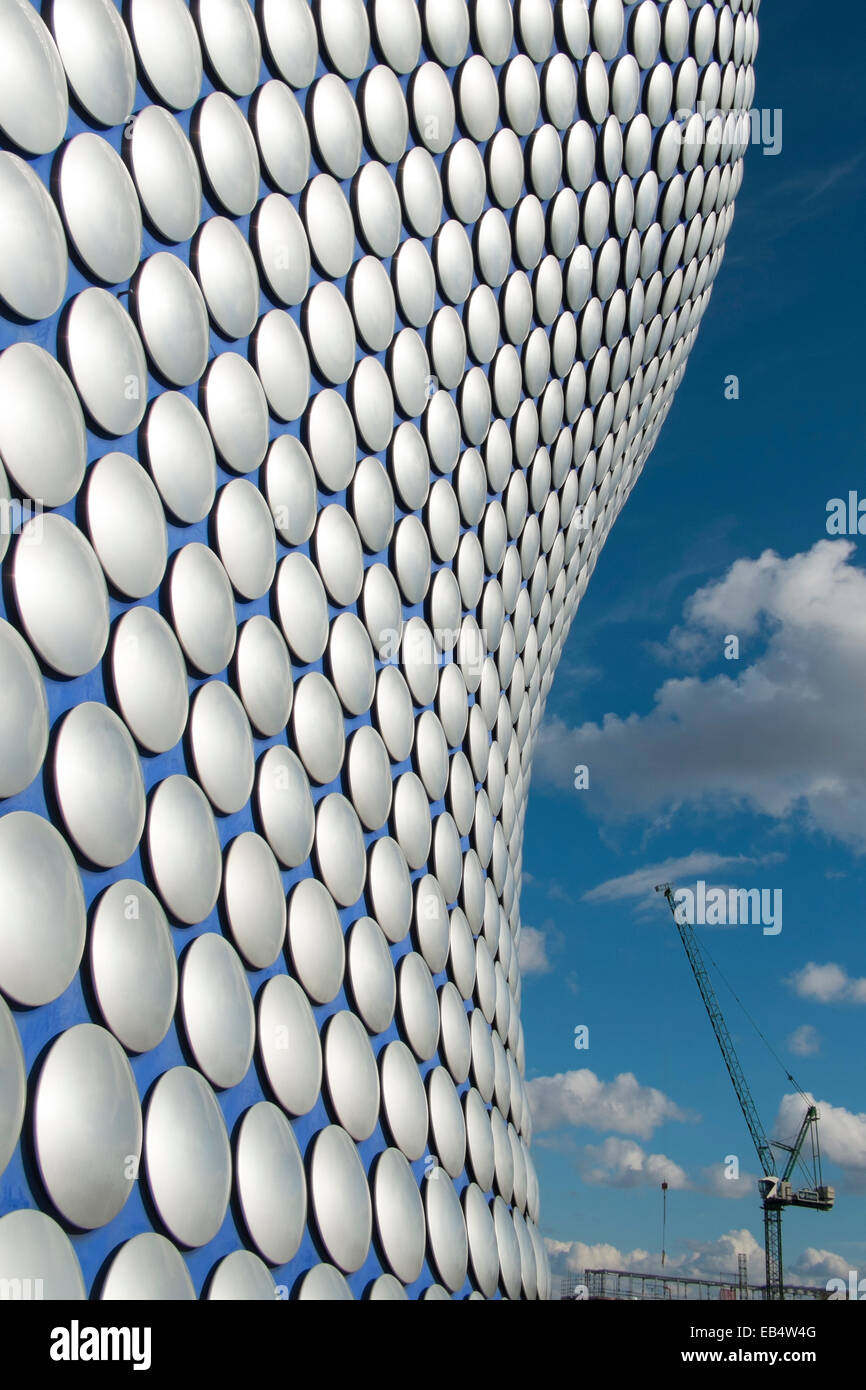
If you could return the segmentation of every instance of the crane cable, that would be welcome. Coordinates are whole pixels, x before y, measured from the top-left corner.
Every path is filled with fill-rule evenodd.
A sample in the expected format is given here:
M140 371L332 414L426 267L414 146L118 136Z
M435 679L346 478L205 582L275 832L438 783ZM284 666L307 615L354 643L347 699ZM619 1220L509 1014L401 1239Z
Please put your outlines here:
M706 945L702 945L703 952L709 959L718 975L724 983L763 1042L785 1075L808 1106L814 1105L814 1099L804 1092L800 1085L789 1071L747 1009L709 951Z
M776 1052L758 1025L755 1021L706 946L704 944L703 952L742 1010L748 1020L764 1044L787 1078L808 1106L813 1106L814 1098L805 1093ZM797 1164L811 1181L811 1177L801 1156Z

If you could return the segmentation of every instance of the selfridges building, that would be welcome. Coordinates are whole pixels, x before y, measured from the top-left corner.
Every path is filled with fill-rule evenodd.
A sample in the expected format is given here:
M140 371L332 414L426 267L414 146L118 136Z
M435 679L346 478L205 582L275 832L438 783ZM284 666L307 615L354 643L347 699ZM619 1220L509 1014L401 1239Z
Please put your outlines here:
M562 649L608 533L650 455L673 399L722 261L749 134L759 0L514 0L194 0L0 1L0 551L3 567L0 638L0 1276L27 1298L549 1298L551 1286L530 1143L519 969L521 850L535 740Z

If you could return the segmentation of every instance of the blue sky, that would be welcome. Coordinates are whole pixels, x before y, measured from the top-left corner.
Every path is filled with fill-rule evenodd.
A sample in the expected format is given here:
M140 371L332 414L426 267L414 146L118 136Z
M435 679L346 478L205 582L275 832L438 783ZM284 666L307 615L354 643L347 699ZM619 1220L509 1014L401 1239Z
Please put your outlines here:
M762 1221L755 1186L757 1160L669 911L650 885L660 878L783 891L783 930L766 936L759 925L699 928L700 937L801 1087L821 1101L825 1176L838 1190L834 1212L788 1211L782 1224L788 1281L818 1283L853 1268L866 1275L866 1119L862 1066L866 997L863 902L866 885L866 540L827 536L827 503L856 489L866 499L862 328L866 175L861 74L845 55L863 51L864 11L852 0L835 8L833 25L818 21L813 0L768 1L761 6L756 105L783 111L783 147L776 158L751 149L726 256L681 387L656 449L611 534L577 615L551 692L535 762L524 849L523 1017L537 1119L533 1151L542 1186L542 1225L556 1268L655 1268L661 1243L661 1177L669 1176L667 1257L680 1269L713 1277L736 1269L736 1250L747 1250L751 1281L763 1278ZM800 1115L791 1086L723 985L717 988L766 1129L775 1138ZM569 769L587 764L590 788L574 790ZM724 1180L724 1160L738 1155L744 1179ZM727 634L740 637L740 660L724 660ZM589 1049L574 1050L574 1029L589 1026ZM725 399L725 377L739 377L739 400Z

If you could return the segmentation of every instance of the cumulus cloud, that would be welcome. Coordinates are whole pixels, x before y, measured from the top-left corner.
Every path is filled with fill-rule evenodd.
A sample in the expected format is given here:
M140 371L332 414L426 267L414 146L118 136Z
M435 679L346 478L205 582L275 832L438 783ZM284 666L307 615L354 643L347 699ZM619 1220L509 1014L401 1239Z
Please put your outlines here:
M819 1112L818 1126L823 1157L860 1176L866 1176L866 1113L856 1113L822 1100L816 1101L810 1095L810 1102L817 1105ZM782 1098L773 1133L789 1142L796 1136L804 1115L803 1096L790 1094Z
M745 1253L749 1262L749 1279L751 1283L764 1282L764 1250L747 1229L732 1230L713 1241L688 1241L673 1253L667 1252L664 1268L661 1263L661 1252L651 1252L638 1248L626 1251L608 1243L587 1244L581 1241L544 1240L553 1272L558 1275L570 1273L582 1274L585 1269L608 1269L642 1273L707 1279L736 1278L739 1252Z
M747 1257L749 1265L749 1281L753 1283L764 1282L764 1249L747 1228L727 1232L714 1241L684 1241L685 1252L681 1265L675 1255L675 1267L692 1277L714 1279L737 1273L738 1255L743 1252Z
M657 1127L670 1120L685 1122L693 1118L657 1088L641 1086L632 1073L622 1073L611 1082L602 1081L588 1068L530 1080L527 1084L535 1131L541 1133L565 1126L584 1127L649 1138Z
M544 931L524 925L521 929L518 951L518 960L522 975L539 975L549 973L552 968L546 953L546 939Z
M800 1026L791 1033L787 1040L787 1045L790 1051L799 1056L810 1056L815 1055L820 1051L821 1039L817 1030L811 1025L805 1024Z
M808 1247L798 1258L795 1263L786 1269L786 1277L789 1283L818 1284L825 1284L829 1279L841 1277L847 1281L850 1265L849 1259L827 1250Z
M609 821L671 812L684 804L715 811L747 808L779 822L800 821L866 853L866 736L862 716L866 691L866 571L853 564L854 546L847 540L821 540L809 551L786 559L769 550L755 560L738 560L721 580L697 591L686 605L684 626L673 634L671 649L694 651L700 636L719 659L726 634L739 636L741 661L724 664L732 669L706 680L692 674L665 681L656 692L654 707L646 714L607 714L602 722L571 728L556 718L542 725L534 761L535 779L557 786L569 785L570 770L577 762L590 765L594 795L586 806Z
M567 1242L546 1238L545 1243L553 1274L561 1276L568 1273L582 1274L585 1269L615 1269L641 1272L660 1267L660 1257L639 1248L626 1252L609 1243L588 1244L581 1241Z
M658 1186L665 1180L671 1189L683 1189L689 1186L687 1175L681 1167L663 1154L650 1154L634 1141L609 1137L600 1146L587 1145L579 1151L577 1165L580 1175L587 1183L616 1188L632 1188L640 1186Z
M811 961L799 971L787 978L786 982L800 997L814 1000L823 1004L843 1003L866 1004L866 978L850 978L844 967L832 962L821 965Z

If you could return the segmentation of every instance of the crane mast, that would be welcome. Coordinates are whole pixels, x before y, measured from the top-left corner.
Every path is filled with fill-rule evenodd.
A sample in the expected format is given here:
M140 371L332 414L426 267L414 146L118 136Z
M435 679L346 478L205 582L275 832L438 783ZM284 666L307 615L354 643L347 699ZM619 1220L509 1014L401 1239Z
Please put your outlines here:
M664 894L671 911L753 1142L762 1171L759 1182L764 1218L766 1296L767 1300L784 1300L781 1215L785 1205L805 1206L820 1210L831 1210L835 1199L835 1190L822 1184L817 1130L818 1109L810 1104L793 1145L771 1144L768 1140L702 956L692 925L679 915L673 885L661 884L655 890ZM813 1186L796 1192L792 1191L790 1179L803 1148L806 1136L812 1134ZM787 1150L788 1157L781 1179L775 1172L777 1164L773 1147Z

